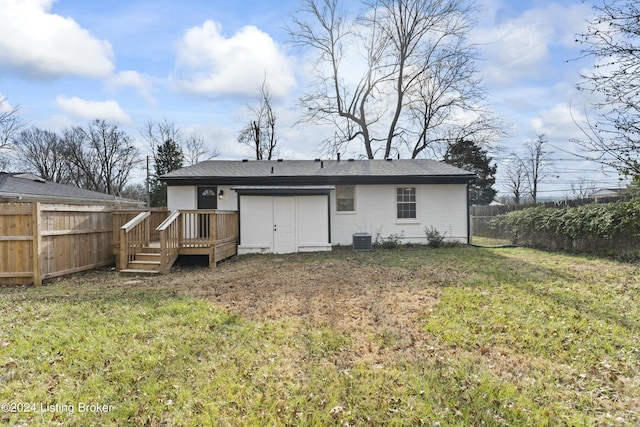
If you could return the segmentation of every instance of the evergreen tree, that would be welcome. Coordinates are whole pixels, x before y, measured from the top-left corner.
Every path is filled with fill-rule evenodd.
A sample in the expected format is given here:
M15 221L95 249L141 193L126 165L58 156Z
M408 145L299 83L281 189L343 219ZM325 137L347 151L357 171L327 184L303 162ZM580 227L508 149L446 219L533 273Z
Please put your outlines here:
M167 205L167 192L166 185L158 180L160 176L183 167L184 156L180 145L172 139L167 139L164 143L158 146L156 155L154 156L155 172L151 180L151 198L150 207L162 207Z
M492 202L497 192L493 187L495 183L495 174L497 170L497 165L491 166L492 158L488 156L487 151L472 141L463 140L459 140L454 143L450 144L444 156L444 161L449 164L464 169L477 175L478 179L470 185L470 204L486 205Z

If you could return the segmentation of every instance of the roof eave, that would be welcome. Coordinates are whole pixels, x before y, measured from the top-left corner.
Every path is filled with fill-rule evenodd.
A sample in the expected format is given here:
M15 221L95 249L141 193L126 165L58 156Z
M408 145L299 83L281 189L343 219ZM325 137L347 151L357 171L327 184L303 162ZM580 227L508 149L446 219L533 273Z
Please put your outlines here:
M246 176L238 177L220 176L164 177L159 179L169 185L181 186L192 185L345 185L366 184L370 185L395 184L466 184L476 179L474 174L466 175L404 175L382 176L341 175L331 176Z

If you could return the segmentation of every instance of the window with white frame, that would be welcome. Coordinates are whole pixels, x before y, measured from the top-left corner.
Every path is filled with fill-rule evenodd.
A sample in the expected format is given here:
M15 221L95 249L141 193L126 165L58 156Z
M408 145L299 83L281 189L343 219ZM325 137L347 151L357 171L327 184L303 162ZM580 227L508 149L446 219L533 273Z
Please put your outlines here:
M336 187L336 210L339 212L355 212L355 185L340 185Z
M397 187L396 192L397 218L400 219L413 219L417 218L417 212L416 189L415 187Z

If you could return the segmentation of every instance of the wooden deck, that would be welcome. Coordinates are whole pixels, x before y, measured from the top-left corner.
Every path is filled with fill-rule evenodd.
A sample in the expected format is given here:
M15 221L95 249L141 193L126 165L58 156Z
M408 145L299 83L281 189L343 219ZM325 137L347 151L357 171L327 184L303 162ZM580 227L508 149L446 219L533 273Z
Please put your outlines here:
M165 211L164 213L141 212L122 225L114 236L113 250L117 260L117 269L122 272L137 273L163 273L169 270L179 255L205 255L209 257L209 265L214 269L217 262L237 254L238 234L238 214L234 211L202 210L182 210L169 213ZM160 223L160 215L165 217ZM151 224L158 224L154 228Z

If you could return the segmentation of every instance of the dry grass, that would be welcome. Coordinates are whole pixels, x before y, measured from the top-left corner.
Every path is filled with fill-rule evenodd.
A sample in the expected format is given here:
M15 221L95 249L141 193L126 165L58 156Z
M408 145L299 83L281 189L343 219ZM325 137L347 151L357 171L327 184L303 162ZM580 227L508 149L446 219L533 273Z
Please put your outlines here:
M211 270L203 266L180 264L168 275L149 277L127 277L106 269L59 279L40 289L0 288L0 313L19 320L12 331L0 336L0 365L15 371L21 357L25 366L10 376L21 384L8 382L14 392L30 396L57 392L40 390L32 374L42 368L27 363L28 346L42 346L39 335L19 348L17 336L37 329L44 318L74 328L96 316L109 315L115 336L113 346L128 346L129 329L118 334L118 323L130 321L135 337L153 337L171 329L163 345L172 348L171 363L148 379L162 396L173 395L177 386L185 395L170 398L174 405L170 410L145 394L141 395L140 378L122 381L111 399L129 395L106 423L143 425L178 424L256 424L429 425L510 424L633 425L640 423L640 348L640 310L638 302L640 272L635 265L520 249L481 249L458 247L433 250L411 247L360 254L341 247L330 253L238 257ZM197 368L217 372L207 380L175 378L174 371ZM154 346L141 349L157 359L167 357ZM15 423L31 418L5 414L5 421ZM86 319L72 308L79 305L89 307ZM89 418L65 419L70 424L96 421ZM67 317L50 312L61 307L70 311ZM66 345L68 339L51 342L52 349ZM71 389L70 396L98 393ZM95 388L107 388L108 377ZM79 359L100 358L89 353ZM12 396L0 393L0 401ZM182 337L186 345L173 341ZM132 370L140 369L129 360Z

